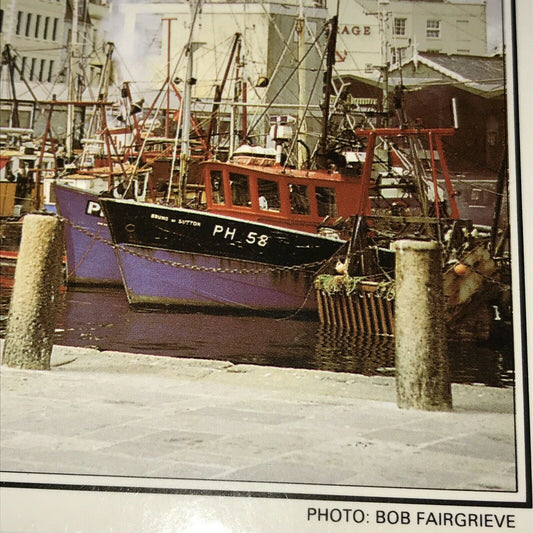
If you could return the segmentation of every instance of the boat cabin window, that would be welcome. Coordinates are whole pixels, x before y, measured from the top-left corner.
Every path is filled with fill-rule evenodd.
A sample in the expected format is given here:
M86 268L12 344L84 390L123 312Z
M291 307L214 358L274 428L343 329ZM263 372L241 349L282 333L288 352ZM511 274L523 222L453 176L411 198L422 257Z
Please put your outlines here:
M258 185L259 206L261 210L277 211L278 212L281 210L281 206L279 188L278 183L274 181L259 178L257 181Z
M248 176L235 173L230 173L230 180L232 197L232 201L233 205L238 206L251 206L251 200L250 193Z
M471 190L470 201L473 202L481 203L483 199L483 193L482 189L474 188Z
M316 197L317 201L318 215L321 217L329 216L333 217L337 217L338 215L336 200L336 193L335 189L328 187L316 187Z
M134 182L134 196L137 201L146 201L146 196L148 189L149 175L151 174L147 171L138 173Z
M295 214L308 215L310 214L310 205L308 191L308 187L305 185L293 184L289 184L290 193L290 197L291 213Z
M225 204L224 189L223 184L222 171L213 170L210 172L211 186L212 196L212 200L214 204Z

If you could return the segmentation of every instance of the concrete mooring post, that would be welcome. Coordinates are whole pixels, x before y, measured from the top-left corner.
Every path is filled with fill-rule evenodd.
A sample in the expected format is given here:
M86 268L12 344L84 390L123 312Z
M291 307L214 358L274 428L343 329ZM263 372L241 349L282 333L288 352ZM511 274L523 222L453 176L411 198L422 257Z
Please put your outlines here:
M395 241L396 260L395 275L396 279L395 320L396 338L395 342L396 354L395 359L396 373L397 403L400 408L409 408L425 410L452 410L451 384L446 339L445 308L440 247L437 242L406 240Z
M2 363L11 367L40 370L50 370L50 361L54 337L57 302L62 279L62 262L64 241L63 230L63 222L54 216L31 214L24 217L21 242L15 274L14 286L11 298L2 359Z

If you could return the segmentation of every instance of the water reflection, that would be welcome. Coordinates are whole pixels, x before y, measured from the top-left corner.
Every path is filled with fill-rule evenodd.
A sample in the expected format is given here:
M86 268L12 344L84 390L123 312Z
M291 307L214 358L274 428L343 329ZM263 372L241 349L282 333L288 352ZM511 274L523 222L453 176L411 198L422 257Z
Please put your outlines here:
M378 374L385 375L394 375L394 338L385 336L353 334L342 329L328 327L320 325L317 332L317 340L314 352L315 364L326 370L355 373L369 376Z
M137 312L129 310L123 290L108 290L98 291L69 290L61 296L61 307L57 322L56 344L91 347L100 349L152 354L165 356L228 360L236 364L251 364L324 370L371 375L394 375L394 337L354 335L344 331L321 326L317 321L292 319L279 320L263 317L228 316L190 313ZM510 346L494 346L472 343L451 343L448 347L453 382L480 383L492 386L512 386L514 377L513 350ZM7 315L7 304L4 300L2 315Z
M448 342L451 374L456 382L473 383L479 383L497 387L514 386L514 356L512 346L507 345L494 347L485 343L468 342L470 343Z

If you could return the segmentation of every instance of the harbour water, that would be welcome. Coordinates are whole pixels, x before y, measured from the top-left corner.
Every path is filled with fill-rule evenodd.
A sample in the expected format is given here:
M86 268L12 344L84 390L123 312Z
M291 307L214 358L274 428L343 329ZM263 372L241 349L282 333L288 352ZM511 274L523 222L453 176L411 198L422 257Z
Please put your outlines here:
M69 290L61 296L60 310L57 319L56 344L95 347L101 350L108 350L150 354L161 356L227 360L236 363L315 369L371 375L394 375L394 339L390 337L352 335L323 328L318 321L293 317L285 319L251 316L234 316L198 313L137 312L129 309L124 292L118 289L94 290ZM514 372L513 349L507 345L449 342L449 350L452 381L459 383L478 383L491 386L506 387L513 385ZM8 302L4 296L2 310L2 335L4 330Z

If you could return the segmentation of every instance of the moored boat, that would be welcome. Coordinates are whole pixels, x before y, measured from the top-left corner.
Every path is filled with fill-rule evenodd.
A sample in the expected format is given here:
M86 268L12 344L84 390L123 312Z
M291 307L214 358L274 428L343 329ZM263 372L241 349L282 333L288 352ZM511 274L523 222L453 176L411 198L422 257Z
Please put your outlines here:
M159 206L127 200L117 200L102 198L101 202L110 228L129 303L135 307L206 307L261 312L295 310L299 308L313 309L317 306L314 297L308 294L312 277L324 260L336 252L343 243L338 239L196 210Z
M202 209L154 206L130 200L102 198L101 202L110 230L129 302L134 306L219 307L252 311L294 311L301 308L315 310L317 305L312 289L312 280L322 265L346 244L352 228L347 223L352 216L370 215L373 164L377 138L422 135L438 141L435 145L441 149L440 136L452 134L454 130L407 130L389 128L359 131L359 135L368 137L364 165L354 167L347 162L342 168L309 170L290 169L267 157L256 157L245 165L241 157L227 163L208 161L201 164L205 193L205 204ZM448 174L452 218L459 218ZM434 203L437 212L444 209L438 198Z
M322 228L325 218L337 220L352 214L361 186L361 176L353 173L284 169L268 157L258 164L209 161L200 164L205 188L205 209L193 209L147 204L130 200L101 199L114 244L129 302L132 306L167 307L194 306L263 312L270 311L287 312L301 308L312 310L316 309L316 301L310 289L312 279L323 262L332 256L345 241L330 228Z
M55 183L54 192L59 214L65 221L65 240L68 283L76 285L99 285L120 286L122 281L119 269L112 249L109 231L100 207L98 195L92 191Z

